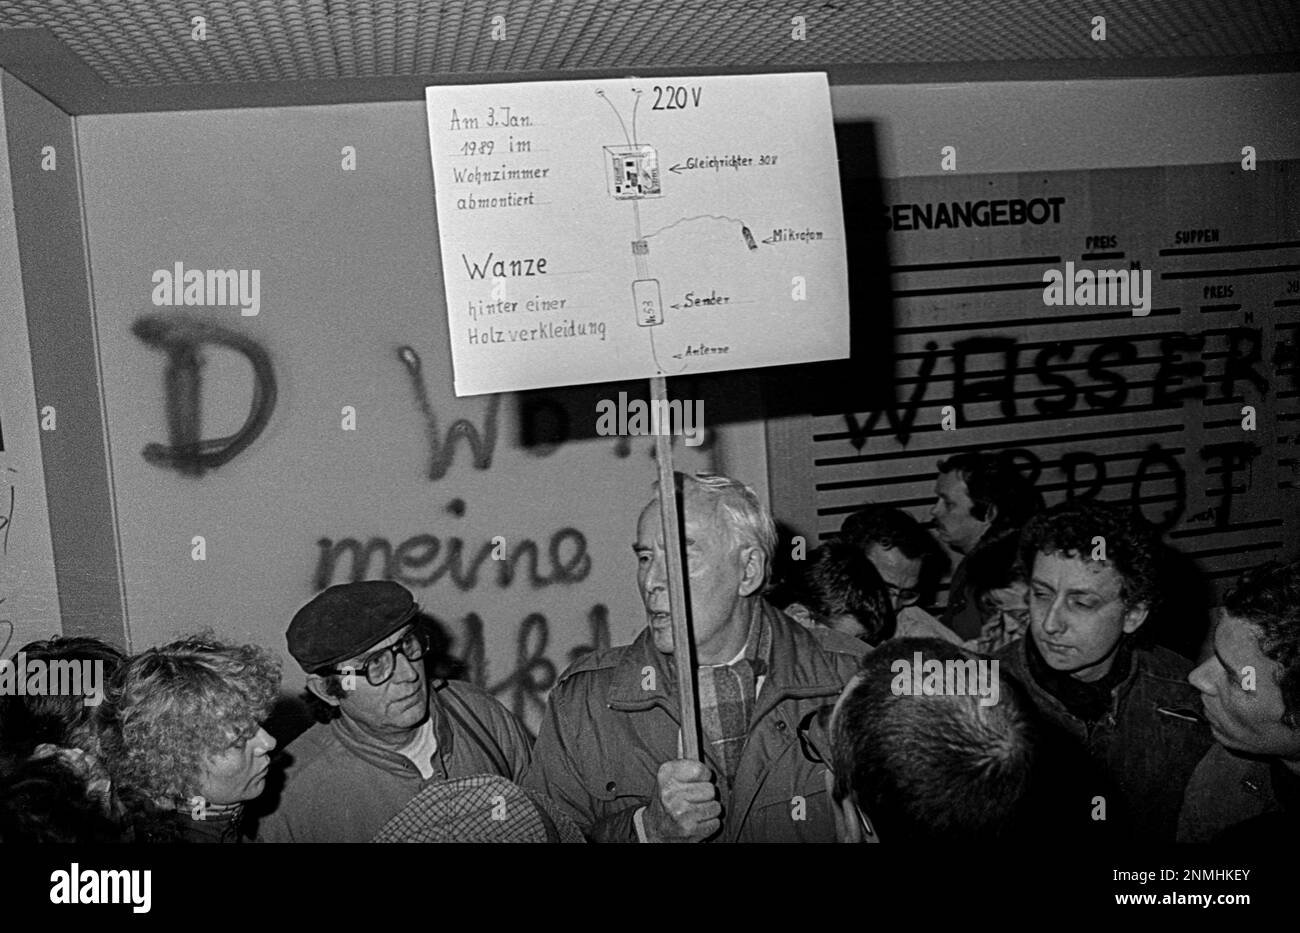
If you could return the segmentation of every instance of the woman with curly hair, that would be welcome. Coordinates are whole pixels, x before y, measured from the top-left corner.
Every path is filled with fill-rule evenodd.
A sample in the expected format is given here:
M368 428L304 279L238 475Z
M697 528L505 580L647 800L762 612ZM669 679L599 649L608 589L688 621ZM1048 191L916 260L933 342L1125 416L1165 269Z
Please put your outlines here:
M256 645L229 646L201 634L148 650L129 660L116 677L104 714L108 729L104 743L117 791L130 814L136 841L239 842L243 805L263 792L274 740L261 726L277 696L280 677L279 665Z

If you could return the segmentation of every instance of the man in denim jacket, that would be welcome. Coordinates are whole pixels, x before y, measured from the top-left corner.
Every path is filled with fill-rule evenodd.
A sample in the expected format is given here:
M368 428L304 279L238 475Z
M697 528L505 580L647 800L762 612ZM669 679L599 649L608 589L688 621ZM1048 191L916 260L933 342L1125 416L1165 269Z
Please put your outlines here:
M1030 577L1030 635L1003 648L997 656L1027 689L1042 713L1075 738L1111 783L1076 806L1092 809L1100 837L1107 823L1120 823L1135 839L1148 842L1173 841L1184 790L1198 761L1211 743L1208 732L1197 712L1197 694L1187 681L1191 662L1162 647L1144 644L1137 633L1159 601L1156 570L1158 542L1152 530L1126 506L1075 500L1041 513L1027 524L1021 535L1020 558Z

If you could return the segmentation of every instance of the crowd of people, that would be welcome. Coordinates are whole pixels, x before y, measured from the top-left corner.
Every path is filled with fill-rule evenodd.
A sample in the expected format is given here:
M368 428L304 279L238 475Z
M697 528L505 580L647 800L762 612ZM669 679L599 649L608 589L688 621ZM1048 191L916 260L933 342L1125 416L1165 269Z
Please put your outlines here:
M434 665L429 630L411 593L393 581L346 583L322 591L298 611L286 629L287 653L302 668L315 723L281 749L266 727L280 690L280 664L264 649L197 635L130 656L92 638L58 637L24 646L27 660L101 663L108 683L102 704L50 694L0 695L0 839L11 842L190 841L856 842L1064 840L1110 846L1132 841L1271 841L1300 828L1300 560L1246 570L1216 605L1188 611L1159 535L1129 506L1076 499L1048 509L1012 463L990 454L968 453L940 461L929 530L903 510L876 503L847 516L836 536L808 552L781 543L772 517L749 486L724 476L677 476L692 644L675 644L663 529L656 498L639 514L634 553L647 624L632 644L591 652L570 666L552 689L537 740L497 700ZM677 664L694 665L700 754L687 757ZM957 555L943 611L932 613L949 554ZM949 673L921 690L920 665Z

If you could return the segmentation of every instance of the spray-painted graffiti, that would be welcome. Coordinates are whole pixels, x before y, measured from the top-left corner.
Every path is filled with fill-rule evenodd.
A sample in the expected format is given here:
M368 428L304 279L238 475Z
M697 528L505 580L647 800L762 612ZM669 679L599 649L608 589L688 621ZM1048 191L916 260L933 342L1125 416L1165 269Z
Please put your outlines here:
M420 533L395 544L385 537L320 538L312 588L317 591L339 582L389 578L417 590L446 581L463 594L494 582L497 588L508 588L516 581L533 589L581 583L593 569L585 534L572 526L553 531L542 545L532 538L485 540L476 546L455 535ZM485 620L478 612L470 612L460 620L459 648L452 653L463 665L466 678L497 696L523 721L541 712L561 666L547 656L551 633L547 615L530 612L517 627L513 665L503 676L492 677L486 655ZM459 448L467 448L470 465L477 470L490 470L499 436L500 394L488 397L481 426L464 417L451 422L444 435L424 378L423 363L417 351L405 344L395 350L410 383L428 442L427 476L432 483L444 480L453 465ZM565 406L536 392L520 397L521 444L532 456L548 457L570 439L571 418ZM598 603L587 612L588 641L570 650L566 664L590 651L610 645L608 608ZM443 511L458 520L469 511L465 500L457 496L449 501ZM631 447L616 450L616 455L626 457Z
M557 665L545 656L550 635L548 619L540 613L532 613L523 620L517 632L516 649L513 669L495 683L490 683L484 644L484 623L477 614L471 613L461 621L465 631L464 645L459 654L466 667L468 680L502 698L504 703L524 722L531 714L544 712L546 697L558 677ZM601 650L610 647L608 609L602 604L595 604L588 613L588 641L570 650L567 661L571 663L592 650Z
M514 581L520 559L527 558L527 574L522 578L534 589L579 582L587 577L592 567L585 536L576 528L566 527L551 534L547 547L548 573L539 572L539 545L532 539L521 539L512 546L505 542L498 546L489 539L480 546L466 569L462 559L464 543L458 536L440 538L430 534L415 535L395 547L384 537L371 537L364 546L356 538L332 539L322 538L318 541L319 555L313 585L322 590L336 582L359 581L370 578L392 579L411 587L429 587L445 577L460 591L467 592L477 585L481 567L500 546L504 554L493 562L497 585L504 588ZM337 579L340 559L346 553L352 558L350 570ZM445 553L440 563L437 558L445 543ZM372 565L374 555L379 555L378 567Z
M0 492L0 531L4 532L0 538L0 558L7 556L9 539L16 507L16 489L11 478L5 476L7 489ZM0 634L3 634L3 644L0 644L0 657L3 657L13 638L15 629L14 621L8 618L0 618ZM5 467L5 473L18 473L11 467ZM2 607L7 597L0 597L0 608Z
M422 376L422 362L417 352L409 346L402 346L397 350L398 357L408 371L420 410L426 420L426 429L430 450L428 476L430 480L440 480L445 476L454 459L457 442L463 438L470 446L473 466L482 471L490 468L497 438L497 422L501 399L500 395L490 395L482 435L472 423L464 419L458 419L449 427L445 439L439 436L438 421Z
M1161 531L1172 529L1182 520L1187 507L1187 470L1179 456L1156 442L1146 447L1128 484L1128 501ZM1234 441L1203 446L1198 452L1201 459L1211 467L1205 472L1223 476L1221 503L1211 511L1218 527L1231 525L1231 512L1238 479L1245 470L1245 486L1251 486L1253 463L1262 450L1254 442ZM1107 459L1091 451L1077 450L1063 454L1056 466L1064 478L1063 491L1066 499L1089 499L1103 496L1108 482ZM1001 452L1035 485L1044 477L1044 466L1038 455L1028 449L1012 448ZM1171 503L1159 515L1144 507L1144 491L1148 484L1172 480L1174 489Z
M550 456L570 439L599 437L595 430L597 417L595 408L596 396L589 387L582 387L564 397L557 397L544 391L531 391L517 395L521 445L528 453L539 458ZM700 381L691 377L674 377L674 397L684 399L700 399L702 392ZM622 460L632 456L637 438L628 433L611 437L613 456ZM706 426L702 431L703 441L694 448L705 455L713 452L719 434ZM637 385L629 385L626 389L620 385L616 391L627 393L629 399L646 401ZM643 444L646 455L652 459L656 457L656 447L652 439ZM682 438L675 433L670 440L675 446ZM611 397L615 392L607 387L598 388Z
M0 538L0 555L7 555L12 523L16 505L16 487L11 483L7 483L7 492L0 492L0 532L4 532ZM8 472L17 472L11 468L7 468Z
M1139 363L1138 338L1112 338L1099 341L1053 342L1025 347L1013 337L983 336L954 342L951 349L953 365L951 396L940 401L954 405L959 424L967 424L965 406L981 402L996 402L1002 419L1019 419L1066 415L1081 408L1118 412L1139 390L1121 368ZM1204 334L1176 334L1159 337L1159 355L1153 379L1141 387L1148 390L1151 408L1178 408L1185 399L1204 399L1208 397L1229 398L1247 384L1261 397L1268 397L1273 384L1263 361L1263 332L1258 328L1238 327L1227 330L1222 372L1212 380L1205 381ZM939 358L944 354L936 342L927 342L914 383L902 403L869 412L863 421L852 413L844 414L850 441L860 451L876 436L891 435L905 448L914 433L920 408L941 403L930 396L930 388L941 380L935 374ZM1271 359L1273 375L1299 382L1295 344L1278 340ZM1036 393L1030 412L1019 407L1026 393L1017 389L1018 379L1031 373L1049 394ZM968 365L973 357L993 357L996 361L987 374L972 378ZM1082 362L1088 381L1076 380L1064 372L1072 362ZM1030 369L1025 369L1021 354L1035 351ZM877 429L883 415L889 431Z
M199 476L228 462L252 444L265 428L275 407L276 382L269 354L252 338L212 323L180 315L160 314L141 317L132 327L132 332L144 342L165 352L168 358L164 379L170 444L149 443L143 450L144 460L157 466L173 469L185 475ZM223 438L205 439L201 438L201 398L203 357L199 349L206 344L226 347L246 356L253 368L254 382L251 409L243 425L236 433Z
M277 402L276 379L270 355L256 340L214 324L178 315L149 315L136 320L132 333L167 356L164 384L169 444L151 443L142 452L149 463L195 477L229 462L250 446L266 427ZM338 582L389 578L417 590L443 584L464 594L493 586L500 590L516 584L536 590L578 584L589 578L593 567L587 537L578 527L566 526L538 539L497 537L475 543L443 530L421 533L399 541L380 536L320 537L311 587L316 592ZM551 631L547 616L535 611L526 615L515 632L515 656L509 671L491 675L485 652L485 616L473 611L462 618L458 652L468 678L498 696L522 718L539 713L561 667L587 651L610 646L608 609L597 603L587 613L587 641L569 651L567 663L547 657ZM429 451L424 471L430 482L444 482L462 449L472 470L491 470L500 432L501 395L485 398L481 419L458 418L444 427L435 409L421 356L409 345L395 348L421 420ZM200 428L203 346L227 347L245 356L252 366L254 381L251 411L240 430L229 437L203 440ZM573 401L530 392L520 397L521 446L532 456L547 457L570 440L595 434L591 426L585 430ZM630 437L613 438L613 454L620 459L630 456L634 448ZM443 509L456 520L466 517L466 500L454 496ZM709 431L704 450L712 448L715 436ZM594 421L594 405L580 409Z

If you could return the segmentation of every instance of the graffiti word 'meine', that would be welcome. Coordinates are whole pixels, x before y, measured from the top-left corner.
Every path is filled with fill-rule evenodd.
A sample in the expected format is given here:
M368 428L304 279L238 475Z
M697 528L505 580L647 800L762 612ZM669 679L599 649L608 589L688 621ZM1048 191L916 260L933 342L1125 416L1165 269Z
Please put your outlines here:
M463 560L464 541L457 537L441 539L431 534L418 534L404 541L395 548L386 538L373 537L363 546L356 538L345 538L336 542L328 538L318 539L320 551L314 585L318 591L334 584L339 559L345 552L351 555L353 565L343 580L354 582L372 578L391 579L412 587L428 587L446 575L460 591L468 591L477 585L480 567L499 547L490 540L479 547L466 567ZM552 533L547 548L549 575L539 572L540 557L537 543L531 539L523 539L494 562L498 586L507 587L513 582L520 558L528 557L528 582L534 588L579 582L587 577L592 567L585 537L578 529L567 527ZM372 569L375 554L381 555L378 567Z

